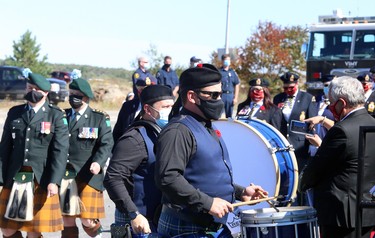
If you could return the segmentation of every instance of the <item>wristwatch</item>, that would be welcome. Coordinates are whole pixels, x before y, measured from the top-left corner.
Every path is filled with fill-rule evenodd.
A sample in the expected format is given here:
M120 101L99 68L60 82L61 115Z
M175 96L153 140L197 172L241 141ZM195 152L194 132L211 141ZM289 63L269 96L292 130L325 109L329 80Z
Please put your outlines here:
M129 212L128 215L131 220L133 220L140 214L139 211L134 211L136 212Z

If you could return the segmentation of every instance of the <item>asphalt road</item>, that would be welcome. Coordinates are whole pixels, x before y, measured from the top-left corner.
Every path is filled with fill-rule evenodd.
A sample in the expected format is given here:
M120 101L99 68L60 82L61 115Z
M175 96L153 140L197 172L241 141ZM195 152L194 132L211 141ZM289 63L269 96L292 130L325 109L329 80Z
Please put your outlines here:
M106 191L104 192L105 204L105 209L106 217L103 219L101 219L103 230L101 237L106 238L110 238L110 226L114 221L114 215L115 207L114 203L110 200ZM3 129L4 124L8 110L6 109L0 108L0 135L2 135ZM118 112L116 111L107 111L107 112L110 116L112 128L113 128L115 123L117 120L117 116ZM77 221L77 225L79 229L79 237L82 238L89 238L89 237L83 230L80 222L78 218ZM61 237L61 233L60 232L57 232L53 233L43 233L43 237L46 238L54 238ZM0 230L0 235L2 238L2 234ZM26 237L26 235L24 232L24 237Z

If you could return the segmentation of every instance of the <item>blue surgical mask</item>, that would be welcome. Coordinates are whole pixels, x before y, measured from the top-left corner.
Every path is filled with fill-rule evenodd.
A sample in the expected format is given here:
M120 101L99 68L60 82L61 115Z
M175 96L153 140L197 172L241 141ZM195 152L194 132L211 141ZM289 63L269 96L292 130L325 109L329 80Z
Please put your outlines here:
M224 63L224 67L226 67L230 66L230 60L224 60L223 65Z
M159 117L160 118L156 119L156 123L162 128L166 125L167 125L169 119L169 115L171 111L171 107L170 109L163 109L157 112L159 112Z
M323 91L325 96L328 97L329 87L328 86L324 86Z

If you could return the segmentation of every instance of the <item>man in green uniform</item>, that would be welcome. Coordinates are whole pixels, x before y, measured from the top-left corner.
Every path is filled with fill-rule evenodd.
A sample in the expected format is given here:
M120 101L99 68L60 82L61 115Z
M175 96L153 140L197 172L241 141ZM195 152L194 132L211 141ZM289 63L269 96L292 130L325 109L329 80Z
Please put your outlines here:
M69 120L70 144L68 161L65 176L62 185L68 183L66 191L63 191L61 198L64 223L64 230L61 237L68 238L78 238L78 229L75 222L76 217L80 218L85 231L90 237L94 237L100 233L100 223L99 218L105 218L103 190L104 191L103 181L104 177L103 169L107 160L110 156L113 145L113 140L109 117L106 113L93 109L89 105L89 100L93 97L93 93L88 82L73 73L72 77L73 81L69 86L70 90L69 102L72 108L66 110L67 117ZM79 196L84 208L78 212L72 211L75 204L69 204L71 195ZM71 186L77 186L77 192L75 195ZM67 194L67 190L71 190Z
M10 108L6 119L0 145L0 184L3 188L0 197L0 225L3 237L22 237L21 231L26 231L29 238L42 237L40 232L55 232L63 229L63 222L59 204L58 190L66 165L68 149L68 126L64 111L48 103L47 98L51 85L42 75L32 73L29 69L24 75L28 80L25 98L28 103ZM23 184L29 184L32 190L25 190Z

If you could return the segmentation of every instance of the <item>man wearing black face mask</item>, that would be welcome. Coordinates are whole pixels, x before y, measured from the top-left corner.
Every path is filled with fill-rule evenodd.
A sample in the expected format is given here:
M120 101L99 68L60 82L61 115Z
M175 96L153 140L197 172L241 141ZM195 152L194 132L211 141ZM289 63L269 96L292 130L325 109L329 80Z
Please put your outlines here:
M51 85L42 75L32 73L25 70L24 76L28 79L25 98L28 103L10 108L5 123L0 145L0 186L4 187L0 197L0 226L4 237L22 237L21 231L27 232L27 237L41 237L41 232L55 232L63 229L61 212L59 206L58 187L61 181L66 163L68 148L68 126L64 111L48 103L47 98Z
M80 217L83 228L90 237L94 237L101 232L99 219L105 217L104 209L103 184L104 176L103 169L107 160L110 156L113 145L109 116L104 112L94 109L89 106L89 100L94 97L91 88L89 84L86 80L72 76L73 80L69 87L70 91L69 102L72 108L66 110L69 121L70 142L69 155L60 193L61 195L61 207L63 212L64 228L62 232L62 237L78 238L78 228L75 221L76 217ZM74 201L71 197L77 198L78 195L86 210L79 210L77 203L78 199Z
M223 140L213 128L211 121L219 118L223 108L223 103L221 99L221 74L213 65L205 64L188 69L181 74L180 83L180 95L183 107L179 115L173 117L159 136L156 147L155 181L163 194L163 206L158 225L158 233L166 237L176 236L184 234L206 235L205 233L216 233L212 236L231 237L231 233L225 225L228 213L234 210L232 204L236 199L246 201L253 199L260 198L260 192L267 194L261 187L253 185L246 187L239 186L233 182L232 171L229 156Z
M165 56L164 59L164 64L162 68L158 71L156 75L158 82L158 84L163 85L169 86L172 89L173 93L173 94L176 98L178 95L179 85L179 81L178 77L176 73L171 67L172 62L172 58L169 56Z

